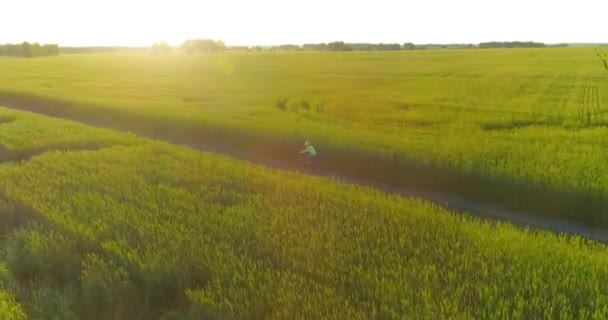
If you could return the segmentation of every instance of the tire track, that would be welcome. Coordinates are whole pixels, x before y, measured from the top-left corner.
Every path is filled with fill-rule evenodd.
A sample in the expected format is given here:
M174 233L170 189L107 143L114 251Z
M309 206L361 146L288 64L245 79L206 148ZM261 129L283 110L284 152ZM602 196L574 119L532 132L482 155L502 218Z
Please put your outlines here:
M295 149L291 142L278 140L261 140L256 137L241 137L237 140L232 137L227 137L218 132L189 136L192 132L187 130L179 133L146 126L135 126L127 127L122 123L117 124L110 113L103 117L93 117L81 118L79 113L71 113L69 108L54 108L51 102L45 104L9 103L0 101L0 105L5 107L83 123L92 126L132 132L141 136L189 147L206 152L212 152L278 169L296 171L311 175L333 178L347 183L361 185L404 196L421 198L456 212L469 213L485 219L507 221L515 225L525 228L542 229L565 234L577 235L601 242L608 242L608 229L591 227L580 223L548 217L541 212L525 210L515 210L500 203L471 198L462 193L453 192L466 189L467 185L454 185L455 176L443 177L441 172L412 164L402 164L397 168L389 168L402 174L398 177L386 177L382 180L353 174L363 164L367 170L382 168L387 165L391 166L390 162L375 163L360 155L351 154L354 163L340 161L339 165L333 164L315 172L308 171L299 157L294 157ZM55 151L52 148L35 153L9 156L4 161L23 161L46 152ZM390 182L405 178L403 174L414 180L414 184L408 186ZM90 148L85 147L71 150L98 150L99 148ZM437 178L450 181L451 185L444 185L446 181L436 182ZM249 140L257 141L252 149ZM443 191L434 190L432 186L439 186ZM329 155L333 150L324 150ZM477 189L485 187L481 184ZM338 156L345 156L338 152Z

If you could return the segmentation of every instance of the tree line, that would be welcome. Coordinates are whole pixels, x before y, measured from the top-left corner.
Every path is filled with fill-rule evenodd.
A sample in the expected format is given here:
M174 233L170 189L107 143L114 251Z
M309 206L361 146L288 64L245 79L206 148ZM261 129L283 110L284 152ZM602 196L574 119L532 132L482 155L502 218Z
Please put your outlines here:
M119 47L75 48L61 48L62 52L68 53L83 52L130 51L138 52L141 51L157 55L169 54L175 51L182 52L188 54L206 54L221 53L227 51L342 51L389 51L412 50L435 50L458 49L462 50L473 49L504 48L539 48L546 47L569 46L566 44L549 45L542 43L528 41L528 42L515 41L511 42L486 42L478 44L435 44L431 43L425 44L416 44L409 42L401 44L397 43L349 43L342 41L337 41L326 43L310 43L301 45L287 44L272 46L227 46L222 40L202 39L189 39L181 43L180 47L172 47L165 41L160 41L148 47L129 48Z
M181 44L179 48L183 52L187 54L220 53L226 51L226 46L224 42L220 40L204 39L188 39ZM150 50L152 54L168 54L172 52L173 48L165 41L161 41L153 44Z
M301 48L302 50L317 51L380 51L401 50L403 45L396 43L391 43L387 44L381 43L377 44L371 43L346 43L342 41L334 41L336 42L313 44L304 44ZM295 47L300 48L299 45Z
M321 43L305 44L301 46L297 45L289 44L268 47L238 48L241 50L264 51L386 51L409 50L430 50L453 49L476 49L499 48L539 48L550 46L542 43L528 41L528 42L515 41L511 42L488 42L477 44L415 44L410 42L402 44L396 43L346 43L342 41L336 41L328 43ZM563 44L558 46L567 46Z
M29 58L34 57L51 56L55 56L59 54L59 46L56 44L44 44L32 43L24 42L21 44L6 44L0 45L0 56L22 57Z
M472 44L415 44L410 42L402 44L396 43L346 43L342 41L336 41L336 42L312 44L305 44L301 46L289 44L271 47L263 48L258 47L253 49L274 51L279 50L291 50L295 51L299 50L304 51L386 51L409 50L421 50L444 49L472 49L477 47Z
M137 47L117 46L113 46L79 47L63 47L63 46L59 48L59 54L72 54L95 53L107 53L120 52L143 53L149 53L151 47Z
M479 48L535 48L542 48L547 46L546 44L542 43L529 41L525 42L518 41L515 41L511 42L484 42L479 44Z
M220 40L202 39L189 39L182 43L180 47L184 52L188 54L205 53L220 53L226 51L226 46L224 42Z

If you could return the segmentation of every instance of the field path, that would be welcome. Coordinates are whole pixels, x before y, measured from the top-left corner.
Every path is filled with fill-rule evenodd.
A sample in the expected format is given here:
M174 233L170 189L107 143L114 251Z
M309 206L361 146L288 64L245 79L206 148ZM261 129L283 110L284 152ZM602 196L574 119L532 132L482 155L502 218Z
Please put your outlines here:
M453 177L446 178L444 174L413 165L408 168L402 166L398 168L401 182L405 179L409 183L390 183L391 178L357 174L361 172L373 172L377 169L387 167L390 163L377 163L370 158L354 154L350 157L328 150L323 150L323 154L330 159L337 159L338 163L323 164L314 173L307 169L302 158L298 154L300 146L280 139L268 139L260 141L261 137L230 137L220 132L210 132L193 135L192 128L183 129L174 128L167 124L163 127L142 125L142 121L129 123L129 114L118 115L110 112L104 115L82 113L83 108L60 102L35 98L25 99L3 98L0 94L0 106L78 122L92 126L129 132L140 136L164 141L205 151L217 153L278 169L297 171L312 175L330 177L349 183L372 187L388 192L410 197L421 198L457 212L467 212L489 220L499 219L526 228L550 230L554 232L578 235L601 242L608 242L608 228L595 228L569 220L550 217L542 210L520 210L499 202L471 196L460 191L471 186L455 183ZM440 179L449 180L453 183L450 188L433 182ZM560 201L557 193L551 201ZM486 187L480 184L479 188Z

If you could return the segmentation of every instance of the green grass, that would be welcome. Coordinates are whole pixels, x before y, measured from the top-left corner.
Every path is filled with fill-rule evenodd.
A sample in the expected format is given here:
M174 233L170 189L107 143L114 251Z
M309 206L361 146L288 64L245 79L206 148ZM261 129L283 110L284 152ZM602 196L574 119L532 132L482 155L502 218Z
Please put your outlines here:
M24 320L28 319L28 318L22 309L15 301L12 295L6 291L0 289L0 317L5 320Z
M119 144L124 145L134 144L135 137L106 130L82 130L82 126L77 124L66 122L55 122L43 117L19 117L14 114L10 114L10 116L6 116L7 121L0 123L0 151L6 155L29 155L39 153L50 150L100 148Z
M608 188L606 160L606 108L608 102L606 73L592 48L553 48L545 49L403 52L301 53L267 53L202 56L148 56L131 54L75 55L30 60L0 59L0 89L6 95L15 93L71 102L83 107L82 113L94 117L112 112L154 122L173 123L175 127L191 126L228 128L246 135L253 133L301 141L309 139L326 148L339 147L436 164L495 178L520 180L534 185L605 194Z
M3 257L11 276L6 282L31 318L92 319L543 319L604 319L608 314L608 253L604 245L541 231L523 230L509 225L453 214L423 201L389 195L372 189L267 168L208 153L54 119L0 109L0 115L12 118L11 126L0 125L0 145L13 145L12 150L30 150L29 136L39 138L35 154L22 161L12 161L0 165L0 212L5 220L26 215L31 221L7 233ZM71 132L62 149L54 133ZM80 141L86 141L88 148L80 148ZM15 134L24 138L15 143Z

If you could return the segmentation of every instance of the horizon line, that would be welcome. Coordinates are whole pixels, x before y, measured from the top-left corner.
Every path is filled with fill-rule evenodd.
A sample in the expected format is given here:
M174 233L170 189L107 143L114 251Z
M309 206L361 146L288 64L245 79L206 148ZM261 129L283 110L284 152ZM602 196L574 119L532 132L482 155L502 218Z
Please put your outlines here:
M399 42L371 42L361 41L353 42L349 41L335 40L336 41L320 42L290 43L272 44L231 44L225 43L227 47L274 47L292 45L301 47L310 44L328 44L334 42L342 42L346 44L398 44L411 43L415 45L478 45L484 43L488 43L495 42L499 43L516 42L527 42L540 43L548 45L603 45L608 44L608 41L604 42L546 42L530 40L507 40L503 41L499 40L495 40L478 42ZM127 45L117 44L107 45L103 44L95 45L65 45L57 44L61 48L134 48L146 48L151 47L158 43L162 42L164 40L161 40L148 45ZM36 42L23 41L15 44L19 44L24 42L33 43L38 43ZM180 45L174 45L170 44L169 47L179 47ZM41 44L56 44L54 43L47 43L37 42ZM222 40L220 39L211 39L214 40ZM207 38L199 38L201 39L209 39ZM190 38L193 39L199 39L197 38Z

